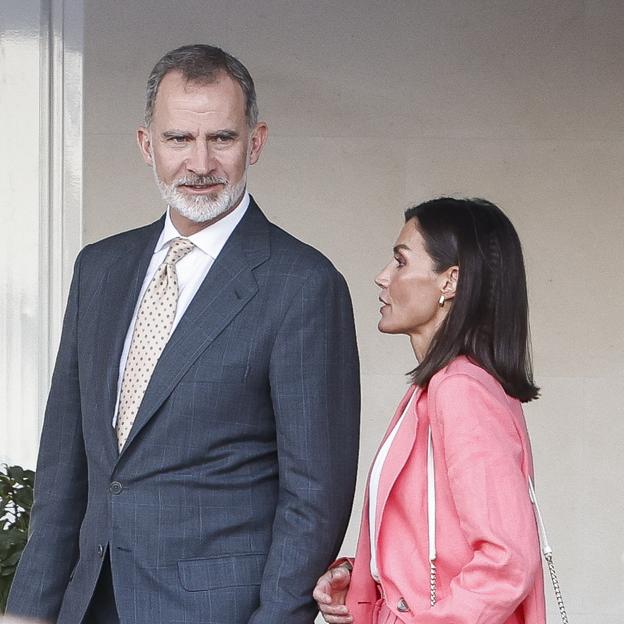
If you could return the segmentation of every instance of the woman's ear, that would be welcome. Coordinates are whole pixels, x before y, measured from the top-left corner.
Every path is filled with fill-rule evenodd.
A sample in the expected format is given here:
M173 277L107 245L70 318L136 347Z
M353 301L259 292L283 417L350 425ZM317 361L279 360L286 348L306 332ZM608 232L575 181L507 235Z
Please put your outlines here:
M459 266L452 266L447 269L440 275L441 281L440 289L442 295L446 301L455 297L459 273Z

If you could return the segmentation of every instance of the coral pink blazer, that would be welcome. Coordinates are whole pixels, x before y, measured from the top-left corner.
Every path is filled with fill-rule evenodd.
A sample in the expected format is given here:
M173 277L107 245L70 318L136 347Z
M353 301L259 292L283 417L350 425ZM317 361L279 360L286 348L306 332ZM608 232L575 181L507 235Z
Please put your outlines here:
M499 383L488 373L464 357L459 357L432 378L426 392L411 387L401 402L388 430L392 430L414 391L419 392L392 445L381 474L377 511L377 559L381 585L388 606L405 624L545 624L545 612L542 571L537 529L528 492L528 479L532 472L532 460L529 440L520 402L506 395ZM378 593L370 573L370 548L367 495L347 603L356 624L370 624ZM432 428L436 482L437 604L430 608L427 513L427 444L429 423Z

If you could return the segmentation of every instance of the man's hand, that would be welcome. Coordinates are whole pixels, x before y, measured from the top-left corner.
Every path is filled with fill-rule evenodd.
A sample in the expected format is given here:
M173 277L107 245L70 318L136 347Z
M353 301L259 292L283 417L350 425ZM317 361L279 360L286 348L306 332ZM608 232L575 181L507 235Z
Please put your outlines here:
M313 596L325 621L331 624L349 624L353 622L353 618L349 613L345 603L351 577L349 568L345 565L341 565L329 570L318 579L316 586L313 592Z

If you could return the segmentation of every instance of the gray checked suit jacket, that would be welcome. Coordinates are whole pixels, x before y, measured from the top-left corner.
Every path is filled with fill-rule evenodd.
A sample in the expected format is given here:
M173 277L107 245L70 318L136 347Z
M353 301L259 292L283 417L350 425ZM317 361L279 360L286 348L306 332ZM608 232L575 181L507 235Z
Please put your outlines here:
M359 425L359 371L351 301L343 278L323 255L268 222L254 201L221 252L167 344L157 364L124 449L118 454L112 420L116 397L119 360L127 329L163 221L86 246L77 259L41 437L30 537L17 571L9 600L8 613L40 618L61 624L80 624L89 604L105 555L109 553L118 610L122 624L311 624L316 612L311 596L314 582L337 554L349 518L356 474Z

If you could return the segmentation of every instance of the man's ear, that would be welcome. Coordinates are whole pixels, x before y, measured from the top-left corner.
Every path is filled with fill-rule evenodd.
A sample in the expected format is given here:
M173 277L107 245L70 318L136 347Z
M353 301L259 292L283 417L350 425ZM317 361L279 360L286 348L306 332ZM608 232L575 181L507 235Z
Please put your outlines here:
M441 293L444 297L445 300L449 300L455 297L458 279L459 277L459 266L451 266L440 275L440 287Z
M142 156L145 163L149 166L153 166L153 158L151 140L151 133L149 129L142 126L137 129L137 142Z
M249 145L249 154L248 158L249 164L253 165L258 161L259 157L268 136L268 125L264 122L258 122L253 130L251 134Z

